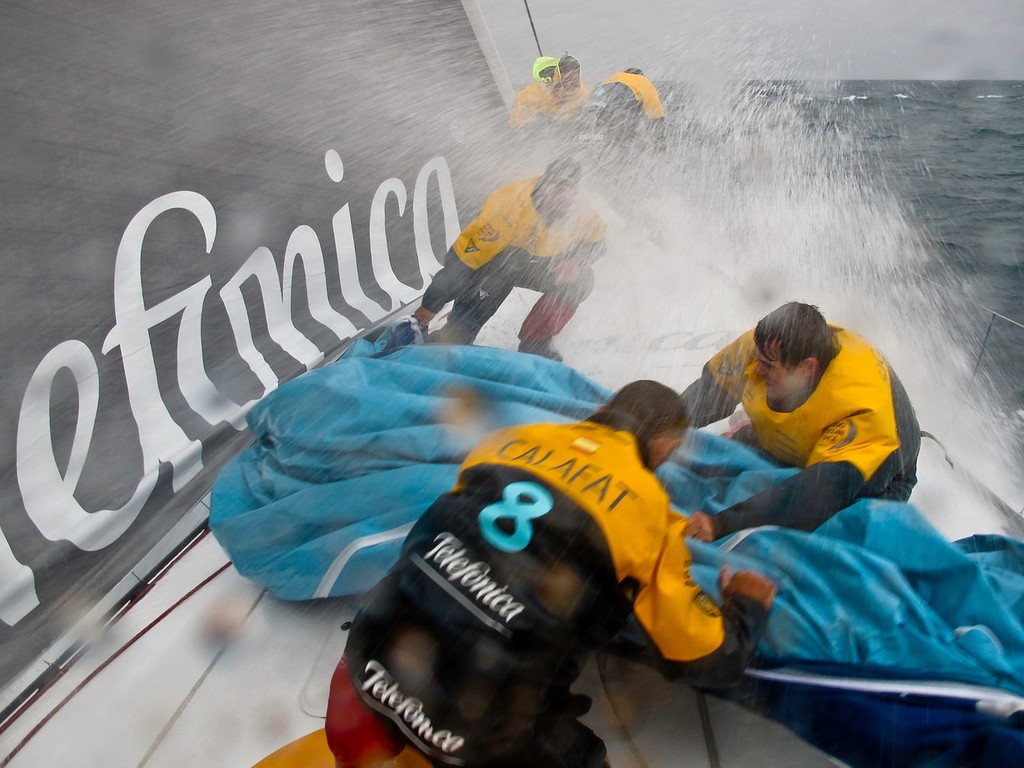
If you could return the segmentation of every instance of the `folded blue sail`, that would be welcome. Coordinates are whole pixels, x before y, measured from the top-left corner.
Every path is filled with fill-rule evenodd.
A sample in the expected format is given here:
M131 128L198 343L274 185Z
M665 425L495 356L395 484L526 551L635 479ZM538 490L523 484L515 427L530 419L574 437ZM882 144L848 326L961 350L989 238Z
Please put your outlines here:
M369 342L358 342L341 361L288 382L259 402L247 416L256 441L221 471L213 490L210 526L240 572L282 598L295 600L363 592L379 579L396 558L404 531L438 496L453 486L458 466L484 429L527 422L580 420L591 414L611 393L570 368L539 357L486 348L415 345L380 356ZM460 422L459 410L467 408L467 392L477 399L475 413Z
M222 471L213 490L211 528L240 571L281 598L300 599L362 592L376 582L394 561L407 528L432 501L452 486L459 462L484 429L526 422L580 420L594 411L612 393L568 367L539 357L481 347L411 346L377 356L369 345L354 347L347 358L282 385L248 414L255 442ZM1001 536L986 536L948 543L912 505L862 499L811 534L769 527L742 533L712 545L692 542L695 578L715 597L717 572L722 565L759 571L778 581L779 595L760 649L763 659L789 664L830 665L871 675L948 680L995 686L1024 696L1024 544ZM790 473L731 440L694 431L676 459L659 471L679 511L716 511ZM467 402L476 403L471 420L459 422Z

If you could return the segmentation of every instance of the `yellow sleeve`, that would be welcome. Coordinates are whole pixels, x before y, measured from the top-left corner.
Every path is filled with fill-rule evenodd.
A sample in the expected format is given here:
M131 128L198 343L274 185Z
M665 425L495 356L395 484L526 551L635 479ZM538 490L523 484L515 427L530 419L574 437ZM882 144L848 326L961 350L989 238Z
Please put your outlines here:
M751 330L736 339L718 352L708 361L707 366L716 383L738 401L742 400L746 379L746 370L756 359L756 346L754 342L754 332Z
M509 245L514 236L516 224L519 217L515 201L517 197L512 184L494 192L486 199L480 214L462 230L452 247L458 256L467 266L476 269L485 264Z
M665 658L672 661L689 661L708 655L722 645L725 637L725 628L720 610L693 580L690 571L691 555L685 543L686 520L680 517L668 527L665 543L648 584L642 585L634 604L635 615Z
M509 119L509 125L515 128L527 125L537 120L541 113L543 102L534 83L518 91Z
M845 347L853 347L853 342L848 335L843 337L844 348L836 360L844 366L819 384L819 388L828 387L829 403L837 410L832 422L824 429L808 456L806 466L824 462L849 462L857 468L865 479L870 478L890 455L900 447L888 363L877 351L869 347L860 353L848 352Z

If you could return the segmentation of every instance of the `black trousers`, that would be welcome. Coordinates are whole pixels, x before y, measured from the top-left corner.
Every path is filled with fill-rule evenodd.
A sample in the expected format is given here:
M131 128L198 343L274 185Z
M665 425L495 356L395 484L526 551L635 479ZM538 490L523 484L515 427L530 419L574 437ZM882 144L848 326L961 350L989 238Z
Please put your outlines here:
M564 304L577 306L589 296L594 287L594 275L590 265L581 266L578 278L570 283L557 283L552 270L552 258L530 258L526 253L513 251L502 253L476 270L466 270L446 326L429 337L431 342L462 344L472 343L485 323L490 320L516 287L537 291L557 299Z

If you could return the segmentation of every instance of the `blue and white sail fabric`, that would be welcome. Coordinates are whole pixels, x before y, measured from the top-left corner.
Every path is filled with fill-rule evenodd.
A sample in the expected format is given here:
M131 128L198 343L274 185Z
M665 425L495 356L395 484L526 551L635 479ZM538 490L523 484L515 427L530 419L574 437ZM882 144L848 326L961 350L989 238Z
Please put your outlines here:
M359 593L374 585L395 560L406 530L434 500L453 486L461 460L485 430L518 423L583 420L611 393L568 367L543 358L481 347L409 346L379 356L371 343L360 340L342 360L288 382L258 403L247 416L256 441L221 471L213 490L211 528L240 571L279 597L294 600ZM460 419L469 392L475 399L477 416Z
M380 356L366 343L338 362L283 385L251 410L248 420L256 441L221 472L214 488L210 526L241 572L283 599L301 599L358 593L373 585L394 561L406 531L431 502L453 485L459 462L484 429L529 422L580 420L596 410L612 393L569 367L539 357L481 347L410 346ZM720 566L760 571L777 581L780 591L759 651L768 663L833 666L866 675L949 680L996 687L1024 696L1024 544L1004 537L986 536L948 543L912 505L864 499L834 517L813 534L770 527L744 531L715 544L692 543L694 577L715 597ZM779 468L739 443L694 431L675 459L658 470L680 512L714 512L795 470ZM465 404L468 391L478 405L474 422L450 417Z

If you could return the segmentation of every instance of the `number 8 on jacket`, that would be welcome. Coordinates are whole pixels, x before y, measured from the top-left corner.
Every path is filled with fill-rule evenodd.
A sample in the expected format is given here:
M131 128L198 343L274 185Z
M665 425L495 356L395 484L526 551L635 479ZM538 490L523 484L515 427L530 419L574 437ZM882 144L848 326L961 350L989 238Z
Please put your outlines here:
M503 489L502 500L489 505L481 510L478 516L479 527L485 540L497 549L509 553L519 552L528 545L533 535L532 520L547 514L554 506L552 495L546 489L535 483L522 481L511 483ZM514 530L507 534L496 522L503 518L514 521Z

